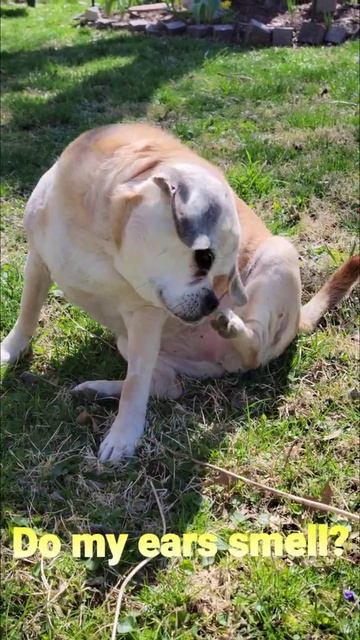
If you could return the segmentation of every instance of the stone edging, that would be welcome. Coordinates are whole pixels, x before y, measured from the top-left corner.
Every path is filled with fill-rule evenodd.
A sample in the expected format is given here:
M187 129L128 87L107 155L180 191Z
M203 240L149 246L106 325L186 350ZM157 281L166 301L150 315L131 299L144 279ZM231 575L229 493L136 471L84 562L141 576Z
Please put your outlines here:
M85 13L75 17L77 27L89 26L98 29L129 30L135 32L148 34L154 36L164 36L187 35L194 38L211 38L216 41L243 44L251 47L313 45L319 45L323 44L334 45L342 44L345 40L359 36L359 29L354 33L349 32L343 24L333 23L327 30L323 24L313 21L304 21L299 30L288 26L268 26L254 19L246 23L229 24L197 25L187 21L169 16L167 5L162 2L160 3L134 6L129 9L130 18L126 20L117 18L104 18L98 7L91 7ZM166 14L158 20L150 19L145 16L150 14L162 13Z

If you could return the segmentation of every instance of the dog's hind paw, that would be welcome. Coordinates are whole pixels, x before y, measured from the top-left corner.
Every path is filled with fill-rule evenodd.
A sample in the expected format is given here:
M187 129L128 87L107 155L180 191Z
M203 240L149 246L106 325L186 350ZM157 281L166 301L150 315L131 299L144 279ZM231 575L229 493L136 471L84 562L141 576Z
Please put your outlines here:
M241 331L242 320L230 309L225 310L217 313L211 322L212 327L218 332L221 337L228 339L236 338Z
M95 381L87 381L77 385L71 389L71 393L76 396L84 394L86 396L94 397L97 399L113 398L116 399L120 397L122 388L123 381L97 380Z

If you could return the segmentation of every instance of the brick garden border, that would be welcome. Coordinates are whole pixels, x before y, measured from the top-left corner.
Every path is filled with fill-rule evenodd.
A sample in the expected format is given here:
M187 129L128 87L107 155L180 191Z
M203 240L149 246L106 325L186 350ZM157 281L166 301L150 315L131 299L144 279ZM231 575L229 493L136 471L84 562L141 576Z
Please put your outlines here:
M323 24L312 20L304 21L299 29L287 26L268 26L252 18L248 23L200 25L194 24L188 19L173 16L164 2L133 6L128 11L129 19L121 19L117 16L110 18L104 17L98 7L91 7L82 14L75 17L76 26L81 27L85 26L100 29L125 30L157 37L186 35L195 38L210 38L215 41L227 43L242 44L252 47L284 46L291 47L298 45L335 45L342 44L345 40L359 36L359 29L354 33L349 32L343 24L334 22L327 30ZM158 13L163 15L157 19L152 18Z

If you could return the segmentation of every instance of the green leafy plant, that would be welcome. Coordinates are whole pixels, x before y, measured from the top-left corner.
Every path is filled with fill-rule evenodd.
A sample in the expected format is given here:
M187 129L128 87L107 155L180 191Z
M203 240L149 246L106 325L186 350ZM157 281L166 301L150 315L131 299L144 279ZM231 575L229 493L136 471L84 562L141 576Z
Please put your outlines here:
M237 12L231 9L225 9L222 15L220 16L219 21L222 24L236 23L237 19Z
M331 14L329 13L325 13L324 16L324 23L327 30L331 27L333 23L333 19Z
M103 3L104 11L105 15L110 16L112 15L115 9L122 15L126 12L129 7L133 6L139 3L135 0L104 0L104 5Z
M295 12L296 6L296 0L287 0L287 8L289 12L291 15Z
M219 0L194 0L192 8L192 13L195 23L198 24L202 23L209 24L213 22L216 11L219 9Z
M110 16L111 15L113 11L113 7L116 1L117 0L104 0L104 13L108 16Z
M169 11L176 12L180 11L180 10L182 7L180 0L165 0L165 2Z

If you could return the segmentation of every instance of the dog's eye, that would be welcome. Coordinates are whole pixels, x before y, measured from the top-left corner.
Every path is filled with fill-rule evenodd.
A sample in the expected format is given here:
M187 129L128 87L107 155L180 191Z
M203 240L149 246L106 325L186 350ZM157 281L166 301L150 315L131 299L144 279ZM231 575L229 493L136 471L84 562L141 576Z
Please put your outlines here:
M209 248L204 250L195 250L194 254L196 266L198 267L201 272L208 272L213 264L215 257L213 252Z

